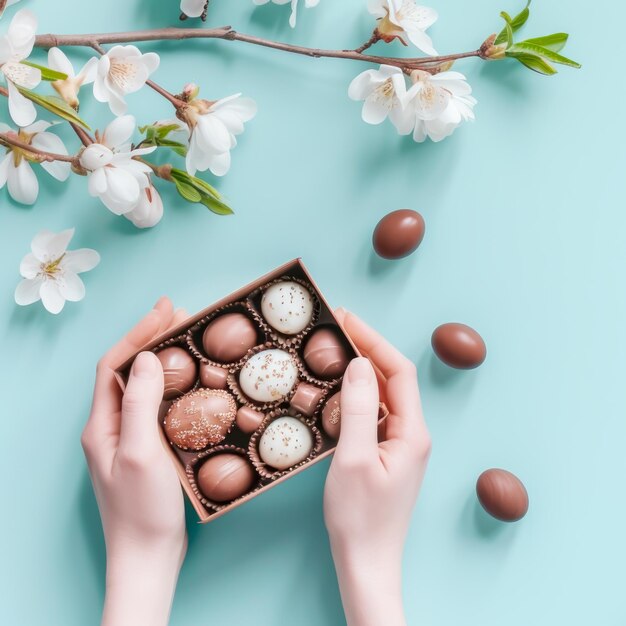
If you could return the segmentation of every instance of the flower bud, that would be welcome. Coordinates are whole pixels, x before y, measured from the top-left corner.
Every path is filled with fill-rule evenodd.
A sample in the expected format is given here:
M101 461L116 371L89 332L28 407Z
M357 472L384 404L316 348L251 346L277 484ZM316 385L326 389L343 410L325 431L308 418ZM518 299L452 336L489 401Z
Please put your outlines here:
M72 108L77 111L79 110L79 104L78 93L82 82L74 78L68 78L64 80L58 80L51 83L52 86L62 99Z
M480 46L480 57L486 60L500 60L504 58L506 53L507 45L506 43L495 45L494 43L497 37L494 33Z
M80 157L80 165L90 172L110 164L113 160L113 152L107 147L101 144L95 143L86 147Z
M194 83L189 83L184 86L181 96L185 102L189 102L194 99L198 96L200 90L198 85Z

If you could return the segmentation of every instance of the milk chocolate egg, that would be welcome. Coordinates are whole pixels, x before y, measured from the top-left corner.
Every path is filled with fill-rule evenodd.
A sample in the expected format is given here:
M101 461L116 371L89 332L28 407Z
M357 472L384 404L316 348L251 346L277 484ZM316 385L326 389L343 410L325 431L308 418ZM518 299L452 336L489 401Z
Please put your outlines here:
M170 400L179 396L190 390L195 383L197 375L197 363L187 351L177 346L173 346L162 350L155 354L161 363L163 369L164 381L164 400Z
M339 437L341 425L340 392L336 392L326 403L322 411L322 426L327 435L333 439L337 440Z
M262 461L271 467L281 470L294 466L307 458L313 449L313 436L311 430L298 419L291 417L280 417L269 424L259 440L259 455Z
M199 389L185 395L174 402L170 408L164 420L164 430L170 442L183 450L202 450L210 444L216 444L222 441L230 429L235 419L237 407L233 396L225 390L219 390Z
M309 370L317 377L323 379L333 379L342 376L348 366L350 358L344 343L333 328L320 328L313 333L305 346L303 354L304 360Z
M314 301L310 291L296 281L281 281L272 285L264 292L261 303L262 314L266 321L275 329L281 333L289 335L294 335L304 330L311 321L313 314Z
M386 259L398 259L408 256L418 248L423 239L425 232L425 223L423 217L415 211L407 209L402 209L390 213L380 220L373 233L373 247L378 255Z
M239 375L239 382L241 389L246 396L252 400L263 403L279 401L291 392L298 378L298 370L295 360L288 352L278 349L268 349L252 355L243 366Z
M434 352L442 361L451 367L459 369L472 369L481 365L486 357L486 346L481 336L473 329L466 325L458 323L445 323L434 330L431 341Z
M478 479L476 486L477 495L480 502L485 511L498 520L509 522L517 521L526 515L529 505L529 500L527 492L522 482L514 474L502 469L489 469L482 473Z
M218 502L225 502L230 501L243 495L249 491L255 482L255 472L249 461L240 454L220 453L211 456L199 469L197 477L197 485L199 489L208 499Z
M258 341L258 332L252 320L242 313L236 312L222 315L209 323L203 334L203 345L205 352L210 359L222 363L230 363L240 360Z

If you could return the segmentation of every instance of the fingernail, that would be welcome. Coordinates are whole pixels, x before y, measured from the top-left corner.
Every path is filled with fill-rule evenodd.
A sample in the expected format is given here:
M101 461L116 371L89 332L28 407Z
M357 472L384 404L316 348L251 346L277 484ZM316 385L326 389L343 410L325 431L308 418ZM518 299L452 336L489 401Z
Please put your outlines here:
M335 313L344 314L348 313L347 312L347 310L342 306L340 307L338 307L335 311Z
M168 297L164 295L165 296L161 296L156 302L153 307L153 309L157 309L157 307Z
M154 377L156 373L156 358L151 352L141 352L136 358L133 364L132 371L132 375L138 378L148 379Z
M370 384L374 377L373 369L367 358L360 357L352 360L347 369L347 379L350 384L357 386L364 386Z

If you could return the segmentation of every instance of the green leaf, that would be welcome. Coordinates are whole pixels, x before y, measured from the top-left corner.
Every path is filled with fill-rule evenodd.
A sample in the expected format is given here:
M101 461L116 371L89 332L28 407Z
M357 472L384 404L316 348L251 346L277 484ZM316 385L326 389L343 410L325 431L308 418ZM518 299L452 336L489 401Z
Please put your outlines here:
M525 8L517 15L512 20L506 12L502 12L501 15L510 27L513 33L520 29L525 24L529 17L530 13L529 8L532 0L528 0ZM507 26L505 26L494 42L494 45L498 45L507 42L508 33L507 32ZM508 19L504 18L505 14ZM511 37L508 41L512 41Z
M519 54L514 56L518 61L530 69L541 74L550 76L556 74L557 70L543 58L528 54L526 55Z
M166 138L169 133L178 130L180 130L180 126L177 124L169 124L171 125L156 126L152 126L156 131L157 136L160 138Z
M187 153L187 146L181 143L172 140L155 138L154 145L161 147L168 147L181 157L185 157Z
M554 52L560 52L565 46L568 40L569 35L565 33L556 33L542 37L527 39L525 43L530 43L538 45L553 51Z
M75 110L68 105L65 101L58 97L54 96L44 96L25 88L18 87L19 92L36 104L48 110L59 117L69 122L79 125L88 130L92 129L78 116Z
M576 68L581 68L580 64L549 49L531 42L524 41L513 45L506 52L507 56L513 56L530 54L530 55L540 57L556 63Z
M42 80L49 81L66 80L68 77L68 75L61 72L56 71L47 67L28 61L21 61L22 64L35 68L40 70Z
M192 186L180 181L176 180L175 182L178 193L186 200L193 203L199 203L202 199L202 195Z
M233 213L233 210L222 200L221 196L217 190L207 182L180 169L172 168L171 172L171 176L174 181L181 196L190 202L201 203L215 213L221 215L228 215Z

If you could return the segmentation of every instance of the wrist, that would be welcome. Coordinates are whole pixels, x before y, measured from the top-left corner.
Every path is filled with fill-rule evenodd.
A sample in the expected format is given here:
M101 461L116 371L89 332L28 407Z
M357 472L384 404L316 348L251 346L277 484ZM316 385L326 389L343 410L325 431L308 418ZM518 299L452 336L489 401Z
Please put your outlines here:
M184 552L168 546L155 546L148 548L136 546L126 546L124 550L118 545L115 550L107 550L106 590L102 626L167 626L169 615Z
M371 548L364 550L333 546L332 550L346 619L348 626L377 626L381 624L388 626L405 626L405 622L402 594L402 572L401 555L392 550L388 551Z

